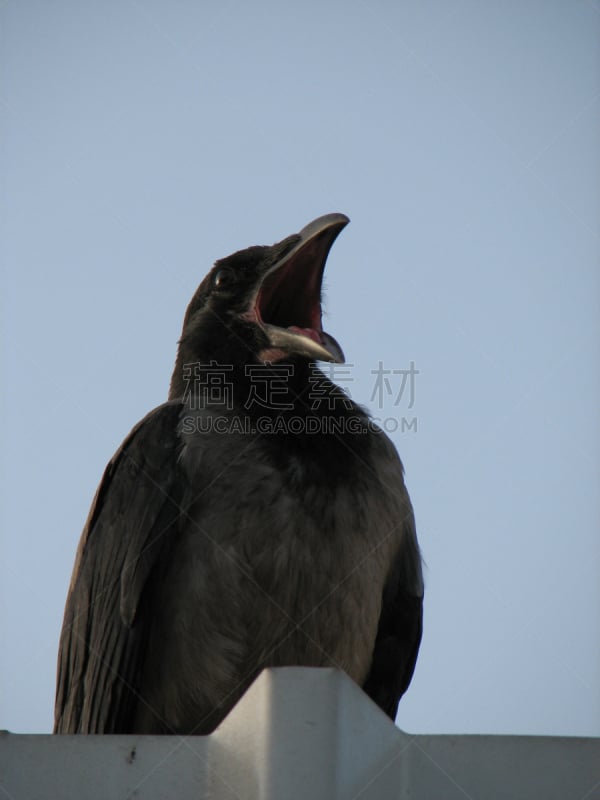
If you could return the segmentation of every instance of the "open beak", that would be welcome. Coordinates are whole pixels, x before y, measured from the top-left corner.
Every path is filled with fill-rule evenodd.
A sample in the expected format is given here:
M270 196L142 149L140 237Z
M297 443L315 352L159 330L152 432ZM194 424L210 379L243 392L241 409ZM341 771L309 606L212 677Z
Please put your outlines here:
M344 363L344 354L335 339L322 329L321 290L324 268L331 247L340 232L350 221L344 214L335 213L319 217L301 230L296 244L265 273L256 295L254 311L258 322L267 333L271 347L286 353L302 355L313 359L338 363Z

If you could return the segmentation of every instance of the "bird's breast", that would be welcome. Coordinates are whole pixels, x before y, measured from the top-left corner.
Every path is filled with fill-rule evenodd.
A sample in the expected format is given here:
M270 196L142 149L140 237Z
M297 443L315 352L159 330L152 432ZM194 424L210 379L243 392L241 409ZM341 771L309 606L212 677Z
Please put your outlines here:
M382 592L391 557L399 542L394 529L394 506L367 481L324 481L320 471L291 451L283 463L274 464L259 439L235 441L230 436L217 446L193 440L184 444L180 460L189 484L183 503L185 517L164 584L166 588L156 620L156 639L164 656L160 671L178 678L170 683L174 708L214 706L244 687L266 666L298 665L339 667L361 684L369 671L381 607Z

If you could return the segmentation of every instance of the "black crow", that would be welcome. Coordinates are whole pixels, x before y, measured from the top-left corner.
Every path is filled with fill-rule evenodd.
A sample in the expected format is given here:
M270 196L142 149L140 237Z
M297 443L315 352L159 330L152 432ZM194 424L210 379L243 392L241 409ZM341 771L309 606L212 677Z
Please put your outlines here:
M343 362L341 347L321 326L321 292L324 265L331 246L349 218L331 213L271 247L252 247L218 261L200 285L187 308L168 400L135 426L106 468L80 541L67 600L59 650L55 733L207 734L215 728L265 666L334 666L346 671L392 719L413 672L421 637L423 584L413 513L403 479L403 466L391 442L362 409L316 367L315 360Z

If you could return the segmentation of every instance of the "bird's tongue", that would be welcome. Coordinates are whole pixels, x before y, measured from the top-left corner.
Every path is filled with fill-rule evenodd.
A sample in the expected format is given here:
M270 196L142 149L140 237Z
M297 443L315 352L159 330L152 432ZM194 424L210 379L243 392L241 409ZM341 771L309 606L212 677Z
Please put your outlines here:
M339 345L334 338L322 330L312 327L291 326L283 327L263 323L263 327L268 336L271 349L270 357L265 360L273 360L272 353L273 348L281 350L281 356L287 352L297 353L310 358L340 363L344 363L344 355ZM310 345L307 340L315 343Z
M302 335L311 339L319 344L322 344L322 338L319 332L312 328L304 328L297 326L288 326L288 330L292 332L297 334Z

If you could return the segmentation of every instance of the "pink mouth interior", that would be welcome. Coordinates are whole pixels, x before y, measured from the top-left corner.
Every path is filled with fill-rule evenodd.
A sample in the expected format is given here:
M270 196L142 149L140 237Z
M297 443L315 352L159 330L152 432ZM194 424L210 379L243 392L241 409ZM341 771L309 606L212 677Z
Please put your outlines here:
M264 279L256 301L256 314L260 321L295 332L308 337L318 343L322 342L320 291L325 258L321 254L318 241L311 241L304 246L280 268L275 270Z
M288 330L299 334L309 338L318 343L318 344L322 344L322 337L320 334L320 332L312 328L302 328L298 326L292 325L293 326L288 326Z

